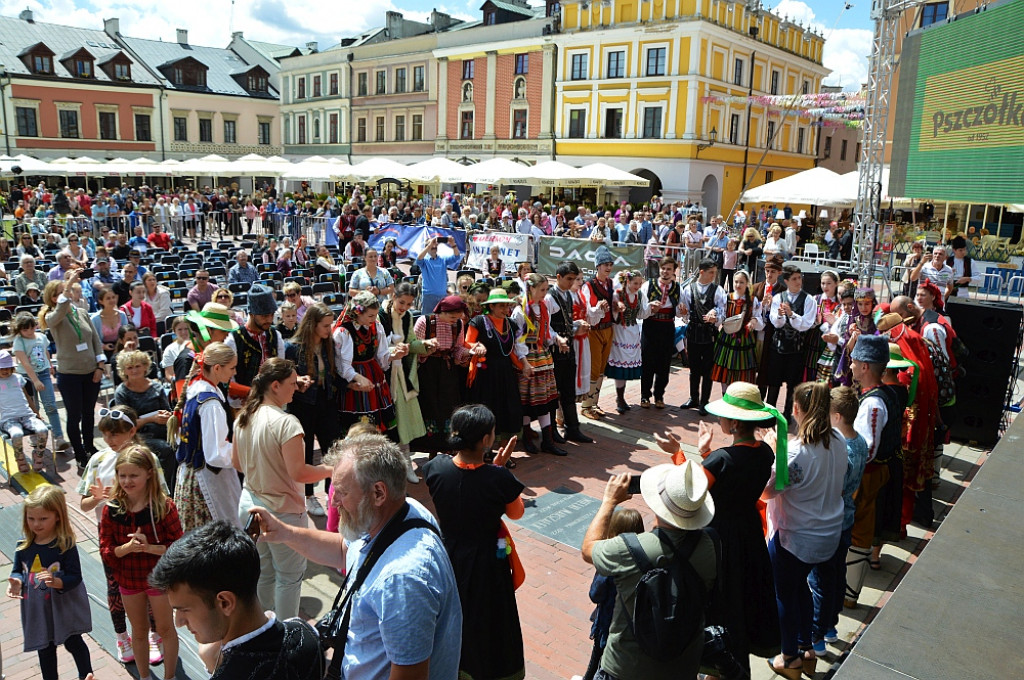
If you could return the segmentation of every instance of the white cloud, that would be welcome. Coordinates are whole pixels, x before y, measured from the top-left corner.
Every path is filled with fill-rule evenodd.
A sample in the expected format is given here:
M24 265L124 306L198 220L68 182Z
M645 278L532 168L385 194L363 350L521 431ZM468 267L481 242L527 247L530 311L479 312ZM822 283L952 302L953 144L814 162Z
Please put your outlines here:
M824 80L824 84L833 85L841 85L846 91L857 91L866 80L868 71L868 60L871 52L872 32L866 29L834 28L827 26L817 19L816 14L810 6L800 0L782 0L771 12L811 28L826 37L823 53L823 63L825 67L831 69L832 73ZM836 3L837 11L840 3Z

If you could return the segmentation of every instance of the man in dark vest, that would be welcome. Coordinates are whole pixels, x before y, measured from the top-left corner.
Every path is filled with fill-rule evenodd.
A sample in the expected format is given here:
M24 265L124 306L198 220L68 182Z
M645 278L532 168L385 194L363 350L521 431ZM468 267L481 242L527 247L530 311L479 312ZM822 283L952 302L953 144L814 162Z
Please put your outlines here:
M248 295L248 307L249 315L246 325L233 332L225 342L236 351L238 358L237 368L234 382L247 387L251 387L252 381L262 364L272 358L285 358L284 342L281 335L273 326L277 305L273 290L262 284L256 283L250 287Z
M761 375L758 382L766 387L766 402L776 406L783 382L787 387L784 415L788 418L792 414L793 390L802 381L804 366L803 358L805 334L815 323L817 311L817 301L802 289L802 271L794 265L784 265L782 272L782 278L786 286L786 291L772 296L769 317L774 330L771 341L766 343L762 356Z
M595 276L587 281L582 290L582 296L590 310L600 310L603 314L599 322L592 327L588 336L591 352L591 384L590 391L582 403L582 414L589 418L598 419L605 415L598 403L611 348L613 335L613 303L614 283L611 277L614 261L614 257L606 246L602 245L597 249L595 259Z
M856 606L869 562L872 558L873 545L880 545L881 540L898 540L902 499L902 427L908 394L906 386L882 383L882 376L891 360L889 342L884 336L860 335L851 354L853 379L861 386L860 404L853 428L865 439L868 446L867 462L855 498L855 513L847 562L845 607L852 608Z
M953 253L947 260L947 265L953 269L953 275L950 284L950 291L947 295L947 299L952 296L966 298L970 297L968 286L980 284L980 278L975 278L972 272L972 259L968 256L967 240L962 236L957 235L952 241L951 245Z
M647 298L652 314L643 322L641 336L641 355L642 367L640 392L642 408L649 408L652 389L656 408L664 408L664 394L668 383L671 362L676 353L675 346L675 319L679 314L682 290L676 279L678 263L672 256L665 256L659 262L659 278L647 282L641 292Z
M682 405L683 409L698 408L701 415L707 415L705 407L710 400L712 385L711 375L713 367L714 345L719 324L725 317L727 298L724 289L716 284L718 269L716 262L710 258L704 258L698 264L698 278L681 292L680 310L684 316L689 316L685 337L690 376L690 399Z
M562 443L566 440L582 443L591 443L595 441L581 432L575 397L575 382L576 360L573 338L581 322L573 320L573 295L570 290L581 272L575 263L565 260L556 268L556 285L549 288L547 300L551 329L558 335L566 339L568 347L564 352L555 348L553 352L554 370L559 397L558 403L562 410L565 433L563 437L558 434L557 428L552 428L554 443ZM553 413L552 422L556 421Z

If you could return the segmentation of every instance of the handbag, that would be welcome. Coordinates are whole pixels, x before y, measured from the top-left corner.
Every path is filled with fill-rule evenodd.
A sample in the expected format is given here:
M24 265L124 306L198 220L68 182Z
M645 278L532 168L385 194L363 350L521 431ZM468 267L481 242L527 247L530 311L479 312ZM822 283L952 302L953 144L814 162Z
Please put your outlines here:
M734 334L741 330L744 315L743 313L726 318L722 325L722 329L725 333Z
M417 528L429 529L439 536L438 529L425 519L417 518L406 519L410 508L407 501L403 507L388 523L374 541L368 554L353 579L351 571L347 574L331 608L314 626L318 634L321 646L324 651L333 649L333 654L324 680L336 680L340 678L340 671L346 644L351 615L352 599L384 552L405 532Z
M803 334L792 326L787 317L784 327L776 328L772 336L772 342L777 353L781 355L788 355L799 354L803 348Z

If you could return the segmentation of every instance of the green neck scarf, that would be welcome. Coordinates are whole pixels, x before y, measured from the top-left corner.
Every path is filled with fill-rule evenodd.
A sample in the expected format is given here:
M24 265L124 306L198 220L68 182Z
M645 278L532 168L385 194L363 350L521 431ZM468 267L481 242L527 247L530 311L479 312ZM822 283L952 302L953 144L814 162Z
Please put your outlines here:
M775 465L776 472L775 489L781 491L789 484L788 465L788 423L786 418L773 406L766 404L759 404L724 393L722 401L733 406L754 412L762 412L775 418L777 426L776 459Z
M914 403L918 386L920 372L921 370L919 364L903 356L896 352L890 352L890 359L895 360L906 361L912 364L914 371L911 377L911 382L908 393L908 407Z

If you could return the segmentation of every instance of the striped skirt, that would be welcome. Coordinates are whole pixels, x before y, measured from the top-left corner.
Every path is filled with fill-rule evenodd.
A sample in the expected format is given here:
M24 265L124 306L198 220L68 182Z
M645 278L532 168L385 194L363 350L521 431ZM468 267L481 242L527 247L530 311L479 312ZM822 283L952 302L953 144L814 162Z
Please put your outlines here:
M525 359L533 368L533 374L528 378L520 375L519 389L520 401L523 407L523 415L535 418L551 412L552 402L557 402L558 396L552 356L549 350L528 344L529 351Z
M353 362L352 366L355 371L373 383L373 389L368 392L364 392L346 389L341 400L341 414L349 416L348 420L365 420L372 423L383 433L395 427L397 423L395 407L387 378L379 364L375 358L368 361Z
M714 350L714 364L712 370L712 380L726 384L739 381L754 383L756 378L757 371L756 344L756 334L745 328L735 334L719 333Z

